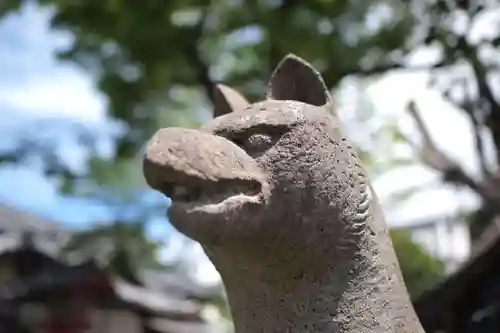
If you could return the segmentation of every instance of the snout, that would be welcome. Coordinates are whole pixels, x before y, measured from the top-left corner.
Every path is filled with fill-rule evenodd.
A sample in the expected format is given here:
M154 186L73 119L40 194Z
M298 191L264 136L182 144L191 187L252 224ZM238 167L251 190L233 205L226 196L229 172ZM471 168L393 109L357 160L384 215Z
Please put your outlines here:
M203 197L213 197L218 195L239 192L253 195L261 191L264 176L258 166L256 161L235 144L225 138L191 129L173 128L166 128L157 131L148 143L143 163L143 172L148 185L170 197L173 202L179 201L188 202L196 201Z

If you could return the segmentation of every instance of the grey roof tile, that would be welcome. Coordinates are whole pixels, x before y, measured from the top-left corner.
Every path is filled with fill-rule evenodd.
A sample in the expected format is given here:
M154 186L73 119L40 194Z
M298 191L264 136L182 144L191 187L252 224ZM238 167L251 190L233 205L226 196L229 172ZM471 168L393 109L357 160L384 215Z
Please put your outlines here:
M202 303L187 298L199 299L204 297L209 298L221 292L221 285L214 288L205 288L198 285L192 280L174 272L148 270L140 273L144 287L133 285L117 277L110 277L116 295L126 303L132 304L155 314L158 318L148 324L158 332L167 333L210 333L209 325L203 322L201 317ZM56 223L39 218L31 214L0 204L0 255L23 248L29 242L33 249L60 261L59 252L72 235L71 230ZM16 296L20 297L29 292L31 287L40 287L56 280L51 278L57 272L53 274L43 274L31 281L24 281L16 284L16 288L12 288L10 293L3 287L0 298L8 299ZM71 265L69 276L73 276L79 272L78 268L86 265ZM184 321L171 318L191 318ZM62 273L58 278L63 278ZM17 294L11 294L15 290ZM31 282L27 284L22 282Z

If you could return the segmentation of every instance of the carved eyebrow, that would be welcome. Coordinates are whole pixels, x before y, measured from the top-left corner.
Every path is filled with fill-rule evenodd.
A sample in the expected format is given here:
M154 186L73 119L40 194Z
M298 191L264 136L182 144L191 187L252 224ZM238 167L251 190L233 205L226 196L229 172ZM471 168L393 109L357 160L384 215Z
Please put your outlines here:
M256 124L252 126L242 127L226 127L215 129L213 133L220 136L235 138L233 137L249 136L255 134L262 134L281 135L289 131L293 128L295 124L290 124L286 125L282 124L264 124Z

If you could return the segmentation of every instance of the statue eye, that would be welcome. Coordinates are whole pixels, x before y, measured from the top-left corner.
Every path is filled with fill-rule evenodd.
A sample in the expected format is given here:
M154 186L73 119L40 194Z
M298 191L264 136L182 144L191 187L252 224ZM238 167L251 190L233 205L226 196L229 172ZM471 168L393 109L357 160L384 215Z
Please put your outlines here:
M251 147L257 148L260 150L267 149L271 147L273 145L274 141L272 137L266 134L262 134L258 133L250 136L247 140L247 145Z
M246 136L236 136L226 138L238 146L252 156L256 157L261 155L270 148L276 143L277 139L270 135L257 133Z

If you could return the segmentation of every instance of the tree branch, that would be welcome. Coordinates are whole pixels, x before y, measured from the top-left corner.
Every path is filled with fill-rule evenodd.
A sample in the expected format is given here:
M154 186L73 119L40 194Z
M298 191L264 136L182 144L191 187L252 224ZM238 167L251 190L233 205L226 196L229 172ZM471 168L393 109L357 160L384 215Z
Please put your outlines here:
M442 96L442 98L452 105L454 105L458 108L462 108L469 117L472 124L475 144L476 151L478 158L483 178L491 176L491 172L487 166L484 148L484 142L483 138L481 134L481 126L482 124L479 119L479 115L480 111L475 102L474 98L468 94L467 81L462 79L462 84L464 92L464 100L461 102L455 101L450 98L449 93L445 92Z
M420 156L423 162L432 168L440 172L444 175L444 180L451 183L456 183L464 185L468 187L479 195L497 211L500 212L500 196L497 190L496 182L491 178L482 182L478 182L465 172L458 163L446 155L444 152L440 151L433 141L430 134L417 109L415 102L411 101L408 105L407 110L414 120L419 131L423 138L423 145L419 148L407 138L405 139Z
M471 120L473 127L474 136L475 142L475 146L481 170L484 177L489 177L491 173L487 165L485 156L483 139L481 133L481 127L474 107L472 107L471 103L467 103L470 107L465 106L464 108L468 109L467 112Z
M212 104L214 103L215 99L214 90L215 82L211 79L209 69L209 65L206 64L201 57L199 52L197 43L195 43L186 47L186 53L188 60L191 64L197 71L197 77L199 82L200 82ZM196 27L193 28L197 36L195 39L197 41L203 37L203 33L212 5L211 3L208 3L205 9L202 17Z
M409 66L403 63L398 62L376 66L369 68L365 69L361 68L357 68L347 69L341 72L341 77L352 75L367 76L385 73L392 70L396 70L400 69L409 72L414 72L431 70L436 69L443 68L450 65L450 63L444 60L429 66Z
M199 54L198 50L197 45L193 45L189 47L189 52L186 52L188 59L193 67L197 69L197 76L198 80L201 84L212 104L213 104L215 100L214 93L214 87L215 83L211 78L209 72L209 66L203 62Z
M486 120L485 124L489 127L492 133L493 139L495 145L497 157L500 157L500 105L489 85L487 79L488 71L479 58L479 47L485 44L491 43L494 41L483 41L477 45L473 45L468 42L464 35L457 39L457 43L455 49L460 51L465 59L469 62L477 85L478 98L477 109L483 109L486 116Z
M481 124L478 118L479 116L479 108L476 107L472 96L467 96L467 83L464 79L463 85L464 93L466 96L464 102L462 106L469 116L473 127L474 136L475 142L475 146L483 177L490 177L491 173L486 163L486 159L484 149L484 145L483 138L481 134Z

